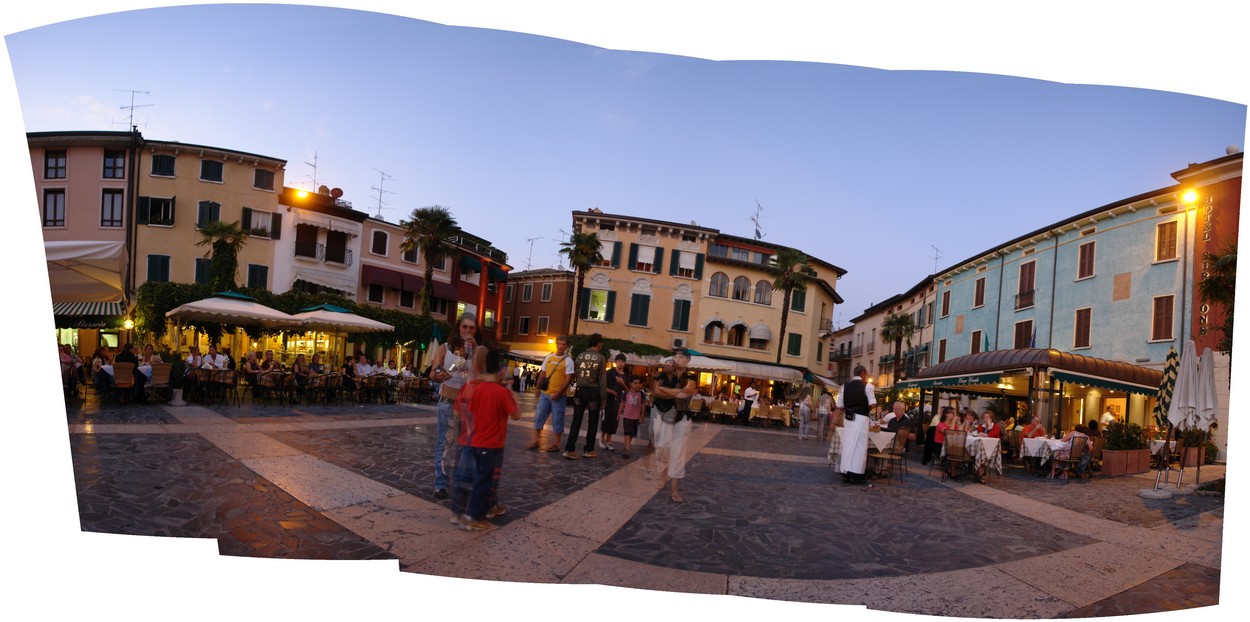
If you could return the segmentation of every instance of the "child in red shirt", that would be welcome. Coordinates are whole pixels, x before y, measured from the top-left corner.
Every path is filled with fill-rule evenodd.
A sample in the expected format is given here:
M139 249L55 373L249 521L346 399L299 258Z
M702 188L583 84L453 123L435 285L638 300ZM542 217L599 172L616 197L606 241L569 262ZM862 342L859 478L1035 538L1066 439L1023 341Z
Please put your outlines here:
M466 419L471 421L471 432L468 439L467 456L471 464L472 482L466 515L461 518L460 527L468 531L488 529L492 526L485 521L492 504L498 481L496 475L502 464L503 450L506 440L508 419L518 420L521 414L512 393L500 383L501 359L499 351L493 348L482 347L478 350L488 350L484 355L483 372L472 384L472 389L467 399Z

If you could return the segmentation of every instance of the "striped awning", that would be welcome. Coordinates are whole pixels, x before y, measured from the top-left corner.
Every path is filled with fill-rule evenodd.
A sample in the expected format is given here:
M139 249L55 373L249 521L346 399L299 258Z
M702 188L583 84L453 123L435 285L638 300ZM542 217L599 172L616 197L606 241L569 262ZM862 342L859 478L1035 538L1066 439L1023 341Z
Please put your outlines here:
M58 316L71 316L75 317L88 316L120 316L124 314L124 309L121 302L53 302L53 315Z

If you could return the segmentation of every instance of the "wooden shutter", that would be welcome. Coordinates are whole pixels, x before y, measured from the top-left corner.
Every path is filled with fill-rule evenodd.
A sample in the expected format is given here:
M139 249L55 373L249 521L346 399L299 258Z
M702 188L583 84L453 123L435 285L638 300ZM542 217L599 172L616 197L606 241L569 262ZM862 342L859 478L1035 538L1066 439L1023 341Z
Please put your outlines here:
M630 243L630 247L628 261L628 269L632 270L636 268L638 256L638 245L634 243Z
M669 272L670 276L676 276L678 272L680 255L681 251L678 249L672 249L670 256L670 268Z
M589 318L589 310L590 290L584 289L580 292L578 310L579 319L585 320Z
M660 274L661 272L663 260L663 248L658 246L655 249L655 256L652 273L656 274Z
M614 269L620 267L620 263L622 244L619 240L613 243L613 249L611 259L611 264Z
M150 208L151 202L150 197L142 196L144 197L139 197L138 205L136 211L136 222L139 224L146 224L149 222Z
M608 291L605 314L605 321L611 323L614 319L614 310L616 302L616 291ZM618 248L621 243L617 242Z
M242 230L246 233L251 233L252 227L251 219L252 209L247 207L242 207Z
M282 214L276 212L272 214L271 228L270 235L271 239L276 240L280 239L281 226L282 220Z
M704 261L704 253L697 253L696 258L694 278L697 280L702 280Z

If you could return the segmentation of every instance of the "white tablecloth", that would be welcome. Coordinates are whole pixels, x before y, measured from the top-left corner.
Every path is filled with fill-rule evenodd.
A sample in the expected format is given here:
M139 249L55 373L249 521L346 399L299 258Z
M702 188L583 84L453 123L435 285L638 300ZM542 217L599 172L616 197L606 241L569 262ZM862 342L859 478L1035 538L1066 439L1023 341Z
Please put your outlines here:
M1055 452L1064 448L1067 444L1060 440L1041 437L1022 439L1022 457L1033 457L1040 458L1040 464L1045 464Z
M1150 443L1150 451L1152 455L1158 453L1165 441L1159 440L1152 440ZM1176 440L1167 441L1169 452L1175 450L1176 444Z
M835 433L831 436L831 440L828 453L828 458L833 465L835 469L839 469L839 464L838 457L840 456L841 448L844 444L843 439L845 432L845 428L840 426L833 429ZM887 451L893 441L895 436L894 432L870 432L868 434L868 440L871 448L881 451Z
M1000 438L980 436L976 437L968 436L966 440L966 445L978 468L983 467L992 468L1001 475L1002 471L1001 453L1002 442Z

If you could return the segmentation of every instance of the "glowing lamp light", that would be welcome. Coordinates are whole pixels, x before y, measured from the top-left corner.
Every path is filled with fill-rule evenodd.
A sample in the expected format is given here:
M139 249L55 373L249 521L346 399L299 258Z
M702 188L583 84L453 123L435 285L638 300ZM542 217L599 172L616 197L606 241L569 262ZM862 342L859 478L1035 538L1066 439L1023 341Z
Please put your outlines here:
M133 320L129 319L124 320L123 325L124 330L130 330L134 328L134 324Z
M1196 191L1191 189L1186 191L1182 195L1182 199L1184 203L1191 206L1196 203L1198 199L1198 195Z
M302 199L306 198L309 194L308 191L300 189L296 193L297 198Z

